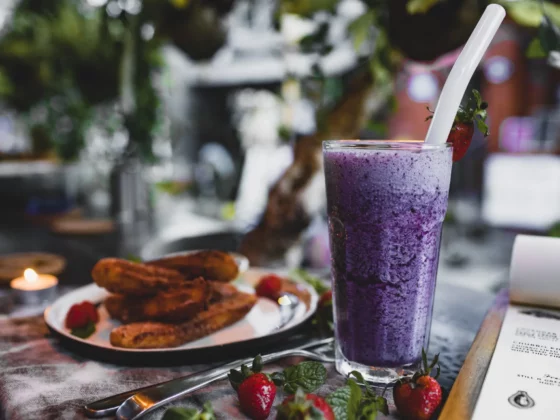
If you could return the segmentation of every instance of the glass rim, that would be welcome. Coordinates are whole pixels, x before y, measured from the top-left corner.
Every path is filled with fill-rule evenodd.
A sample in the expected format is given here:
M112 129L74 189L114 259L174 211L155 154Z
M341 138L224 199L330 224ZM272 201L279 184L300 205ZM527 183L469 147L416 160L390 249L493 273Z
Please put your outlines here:
M437 151L452 148L452 143L432 144L425 143L423 140L325 140L323 143L323 149L329 150L346 149L356 149L387 150L427 151Z

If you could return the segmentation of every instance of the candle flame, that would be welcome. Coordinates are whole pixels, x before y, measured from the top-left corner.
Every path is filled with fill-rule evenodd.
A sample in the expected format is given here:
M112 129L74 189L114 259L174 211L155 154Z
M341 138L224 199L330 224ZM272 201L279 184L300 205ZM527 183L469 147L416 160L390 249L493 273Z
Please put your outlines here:
M25 269L23 274L26 281L29 282L33 283L37 281L38 277L38 275L34 269L28 268L29 269Z

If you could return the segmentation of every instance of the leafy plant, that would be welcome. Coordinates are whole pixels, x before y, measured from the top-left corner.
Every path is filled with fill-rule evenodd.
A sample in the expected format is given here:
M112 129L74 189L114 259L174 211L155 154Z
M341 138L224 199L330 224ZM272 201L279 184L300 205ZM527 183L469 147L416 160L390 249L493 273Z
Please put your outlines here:
M326 368L321 363L312 361L306 361L298 364L287 367L283 372L276 372L271 375L274 382L278 385L283 386L283 388L286 393L293 394L300 388L307 393L313 392L326 382L327 374Z
M537 30L537 36L532 40L527 49L526 53L529 58L544 58L549 57L551 52L560 51L560 5L551 2L539 0L520 0L518 1L505 1L499 2L507 9L509 16L519 24Z
M378 412L388 415L388 407L387 400L382 396L376 395L371 387L365 380L360 372L356 371L352 371L346 385L338 389L328 396L326 400L332 408L335 414L337 420L376 420Z
M223 42L221 35L215 36L215 42L209 42L213 33L221 34L221 26L202 18L211 15L217 19L231 8L233 0L215 0L204 2L200 0L142 0L138 9L115 9L116 1L100 7L89 6L85 0L21 0L14 9L11 22L0 39L0 97L6 105L23 115L32 137L34 149L46 151L53 147L62 160L71 160L77 157L84 143L85 134L92 123L96 107L119 103L118 111L123 116L121 129L126 129L134 151L147 160L153 160L152 138L161 121L161 105L152 76L163 67L159 49L170 38L194 58L211 56ZM179 29L186 26L196 33L182 33ZM107 121L107 131L114 131ZM189 50L188 46L194 46L196 50Z

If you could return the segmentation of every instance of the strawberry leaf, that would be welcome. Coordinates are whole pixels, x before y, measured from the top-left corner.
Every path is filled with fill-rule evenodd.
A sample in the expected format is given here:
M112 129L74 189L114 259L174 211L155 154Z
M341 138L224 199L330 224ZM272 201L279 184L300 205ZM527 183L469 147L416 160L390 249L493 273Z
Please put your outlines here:
M473 89L472 92L474 98L476 102L476 107L479 108L480 108L482 103L482 99L481 95L479 91L475 89Z
M309 409L307 416L304 418L307 420L307 419L312 420L324 420L325 418L323 412L314 406L312 405Z
M434 358L432 362L429 366L430 371L436 366L439 361L439 352Z
M241 368L241 374L242 374L244 378L250 377L252 373L251 371L246 365L242 365Z
M281 372L275 372L270 375L272 381L278 386L283 386L285 382L285 378L283 373Z
M75 336L80 338L85 339L91 336L96 330L95 324L91 320L86 326L72 329L71 334Z
M230 383L236 391L245 378L243 374L240 372L236 370L232 369L229 374L228 377Z
M489 130L488 126L484 120L480 118L476 118L475 122L476 122L477 127L479 130L485 137L489 135Z
M314 392L318 388L325 383L327 375L326 368L321 363L312 361L307 361L287 368L283 371L285 381L284 384L284 391L290 394L295 393L300 386L306 393Z
M261 355L257 355L254 359L252 365L251 370L255 373L261 372L263 365L262 361L262 357Z
M437 381L437 379L440 375L441 369L439 363L436 368L436 376L435 374L434 379L436 379Z

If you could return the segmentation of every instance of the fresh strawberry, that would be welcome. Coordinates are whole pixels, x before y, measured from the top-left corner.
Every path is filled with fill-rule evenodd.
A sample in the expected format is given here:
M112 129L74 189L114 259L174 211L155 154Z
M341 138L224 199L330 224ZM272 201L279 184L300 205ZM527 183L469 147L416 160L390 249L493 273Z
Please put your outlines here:
M259 283L256 288L256 292L257 296L268 298L273 300L277 300L281 291L282 287L282 278L273 274L269 274L264 276L260 279Z
M329 404L322 398L314 394L305 394L303 390L300 387L295 394L286 398L278 408L276 420L335 420L334 412Z
M262 358L258 355L254 360L251 369L242 364L241 371L231 370L228 377L233 388L237 391L238 397L242 411L252 419L257 420L264 420L269 416L276 394L276 386L269 376L261 372L262 366Z
M80 303L72 305L67 314L65 321L66 328L70 329L72 334L81 338L86 338L95 332L95 325L99 320L99 315L97 309L94 304L88 301L84 301Z
M458 161L464 157L471 143L474 132L474 127L475 123L485 137L489 135L489 129L486 123L488 103L483 101L479 92L473 89L472 94L465 106L460 106L456 115L452 128L448 137L447 142L453 144L453 162ZM427 119L432 119L430 115Z
M422 355L423 363L423 368L417 372L411 377L400 379L393 389L393 395L396 407L403 418L411 420L427 420L431 418L441 402L442 398L442 391L437 379L439 375L439 364L437 367L437 373L434 378L429 375L438 362L438 356L437 354L431 364L428 364L426 354L423 349Z
M474 133L474 127L473 123L455 123L448 137L447 143L453 143L453 160L454 162L458 161L464 157L467 152L472 140Z
M327 290L327 291L323 293L320 297L318 304L318 307L321 308L332 305L332 290Z
M65 320L65 324L66 328L70 329L81 328L86 326L90 322L90 318L88 313L82 309L81 304L74 304L69 310Z
M99 321L99 315L96 306L92 303L88 301L85 301L80 304L82 311L86 313L88 317L91 322L96 323Z

